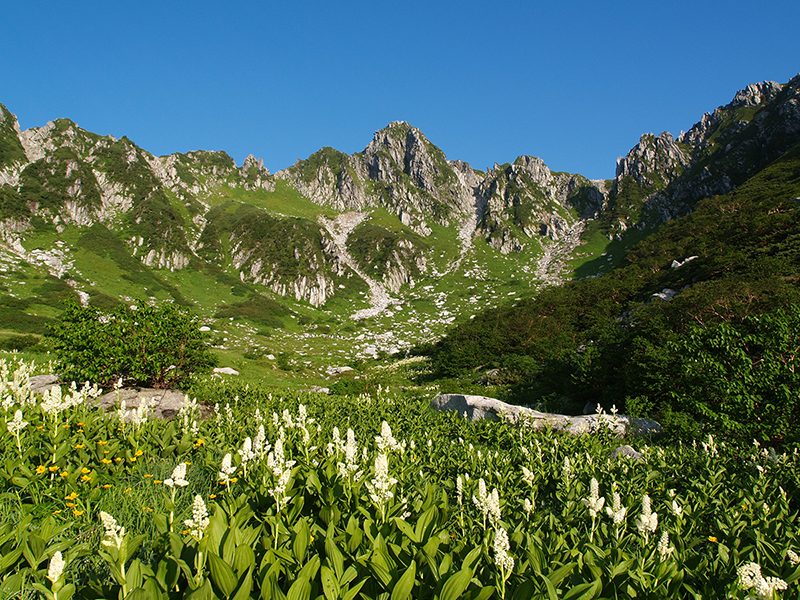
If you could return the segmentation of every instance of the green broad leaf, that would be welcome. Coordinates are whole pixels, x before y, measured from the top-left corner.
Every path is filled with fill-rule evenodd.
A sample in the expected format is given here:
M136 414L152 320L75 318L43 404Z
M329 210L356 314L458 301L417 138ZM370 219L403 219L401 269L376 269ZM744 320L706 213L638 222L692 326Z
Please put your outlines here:
M255 553L250 545L240 545L236 549L233 567L238 576L254 566L256 562Z
M555 587L548 577L541 576L546 588L548 595L549 600L558 600L558 595Z
M167 516L161 513L153 515L153 520L157 530L158 530L159 534L163 534L167 533L168 529L168 525Z
M331 527L326 535L325 546L326 557L333 568L336 575L337 580L341 580L344 570L344 558L342 553L334 540L334 529Z
M205 579L200 587L190 591L187 595L183 596L185 600L214 600L215 598L211 584L208 579Z
M27 478L19 476L13 476L10 480L11 484L18 487L25 488L31 481Z
M448 578L444 585L440 596L440 600L458 600L466 590L469 585L473 575L472 569L467 568L463 568Z
M72 583L68 583L61 588L58 592L58 600L70 600L73 596L76 590L76 586ZM149 596L151 599L157 596Z
M406 537L416 544L420 543L420 540L417 535L414 529L405 521L397 517L393 517L391 520Z
M23 552L22 548L17 548L6 554L0 558L0 577L7 570L12 566L16 564Z
M435 521L438 516L438 508L434 505L429 508L420 515L417 521L415 529L415 533L418 543L426 543L426 542L430 536L435 525Z
M478 594L473 600L488 600L496 591L494 586L487 586L482 588ZM525 598L530 598L533 596L529 593ZM519 587L522 587L526 584L522 584L524 585ZM529 581L525 583L530 583Z
M233 569L222 559L213 552L208 552L208 562L212 581L227 599L231 596L237 587L238 580Z
M473 563L480 557L481 553L481 547L476 547L468 553L464 560L462 564L462 568L472 567Z
M155 597L149 594L151 593L144 589L140 588L134 588L125 596L125 600L150 600ZM58 597L61 598L61 594L59 591Z
M223 537L222 550L220 556L223 560L232 565L235 559L236 545L237 547L236 532L235 525L231 524L232 529L228 530Z
M45 540L35 534L31 534L27 538L23 547L23 553L27 562L32 569L37 569L39 565L45 558L44 554L45 546Z
M168 556L158 562L158 569L156 573L156 578L161 587L166 590L172 589L176 584L180 571L179 563L172 557Z
M125 551L125 557L120 557L124 561L129 557L133 556L147 536L143 534L128 539L127 544L122 546Z
M138 559L134 559L129 565L125 576L127 587L132 590L139 588L141 588L143 582L143 578L141 561Z
M245 600L249 599L252 590L253 572L255 565L252 563L250 567L244 575L240 578L238 588L232 599L233 600Z
M592 582L588 582L580 584L574 587L565 595L563 600L591 600L599 595L602 590L602 583L599 579Z
M44 597L50 600L54 597L52 592L44 585L37 582L31 584L33 588L42 593Z
M311 590L311 582L305 577L298 577L298 578L289 589L287 596L287 600L310 600Z
M339 578L339 582L341 586L347 585L357 577L358 571L354 565L350 565L344 572L344 574Z
M379 580L384 587L388 588L393 580L385 559L380 552L374 552L370 562L370 566L377 579Z
M416 562L412 560L412 562L394 586L389 600L408 600L411 596L415 581L416 571Z
M308 547L310 538L310 532L308 524L304 519L301 519L295 527L296 535L293 543L292 550L295 558L301 565L304 561Z
M340 596L340 585L334 571L323 565L321 568L320 576L324 595L327 600L337 600Z
M575 562L571 562L564 565L558 569L547 576L547 578L554 586L558 586L562 580L568 576L573 570L577 563Z
M356 530L349 535L347 543L347 552L354 555L361 544L363 539L363 534L361 530Z
M298 578L304 577L310 581L314 581L319 570L321 562L319 555L314 555L303 567L298 574Z
M631 566L632 566L636 560L632 559L622 561L614 566L610 573L610 578L614 579L613 578L620 574L628 572Z
M310 469L306 474L306 482L312 486L317 495L320 495L322 492L322 485L316 472Z
M346 592L342 594L342 600L354 600L356 596L364 585L368 579L365 578L350 588Z

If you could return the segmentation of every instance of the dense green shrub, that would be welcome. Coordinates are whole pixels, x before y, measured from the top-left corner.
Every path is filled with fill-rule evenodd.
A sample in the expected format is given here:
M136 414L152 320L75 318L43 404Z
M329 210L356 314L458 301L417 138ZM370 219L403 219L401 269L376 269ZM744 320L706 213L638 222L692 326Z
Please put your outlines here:
M119 306L105 313L91 306L84 307L73 301L68 301L60 321L51 328L57 368L64 380L87 381L103 386L110 386L121 378L124 385L145 385L158 388L167 388L188 383L193 375L207 371L216 364L216 359L211 353L198 327L197 319L183 308L167 302L157 305Z

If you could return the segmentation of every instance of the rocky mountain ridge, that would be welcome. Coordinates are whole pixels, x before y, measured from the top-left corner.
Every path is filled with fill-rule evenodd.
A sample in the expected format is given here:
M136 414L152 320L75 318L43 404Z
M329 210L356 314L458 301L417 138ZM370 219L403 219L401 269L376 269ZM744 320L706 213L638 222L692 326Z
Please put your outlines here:
M620 239L630 227L648 228L688 212L700 198L729 191L800 139L800 76L784 86L770 81L749 86L679 136L646 134L617 165L614 181L591 181L579 175L551 171L542 160L528 155L480 173L461 160L450 160L416 128L399 120L378 131L363 151L349 156L328 147L273 175L251 154L239 168L225 152L196 151L156 157L128 140L94 134L63 118L22 132L15 117L0 104L0 233L10 243L29 233L54 228L58 234L67 227L88 229L98 224L114 232L132 256L149 268L174 272L202 264L234 274L241 281L320 306L358 279L383 306L388 292L396 294L444 271L433 260L444 256L441 236L458 231L452 265L458 265L476 241L500 261L517 260L537 264L530 281L557 283L559 266L574 253L588 222L603 221L608 239ZM300 214L283 212L269 208L270 199L288 195L320 206ZM330 225L339 213L365 215L345 232Z

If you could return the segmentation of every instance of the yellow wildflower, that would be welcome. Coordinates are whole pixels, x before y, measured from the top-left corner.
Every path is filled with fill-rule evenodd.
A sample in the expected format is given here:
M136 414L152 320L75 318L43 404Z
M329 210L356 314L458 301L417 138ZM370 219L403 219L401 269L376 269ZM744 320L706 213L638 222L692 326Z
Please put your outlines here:
M153 509L149 507L145 506L143 506L143 510L150 512L153 512Z
M55 472L59 470L59 468L57 465L53 465L49 467L48 468L50 472Z
M70 474L68 472L64 471L60 473L60 477L66 477Z
M713 536L708 536L708 541L711 542L715 543L719 541L718 540L717 537Z
M156 484L161 484L164 482L160 480L154 480L153 483Z
M39 475L43 474L47 469L48 468L43 465L39 465L36 469L36 474Z
M120 457L116 457L114 460L117 462L121 462L123 459Z
M123 491L123 493L127 493L131 491L133 489L129 487L127 488Z
M110 464L112 461L109 459L105 458L100 461L104 464Z
M59 514L63 511L59 510L56 510L51 513L55 515L58 514Z
M154 476L151 474L144 474L143 477L146 478L151 478Z
M103 446L108 444L108 441L98 441L96 445Z
M131 462L135 462L137 461L137 457L135 456L131 457L130 460Z
M68 500L73 500L77 498L80 495L74 491L64 498Z
M73 510L73 515L77 517L78 517L84 514L84 511L75 509L77 510Z
M77 504L72 502L69 502L65 503L65 506L69 508L73 508L77 506Z
M83 480L85 482L91 482L91 477L87 475L83 475L82 477L81 475L81 480Z
M135 456L138 457L143 455L143 451L139 450L138 449L135 453Z
M103 484L101 487L105 489L109 489L113 487L113 485L111 484Z
M89 468L84 467L81 469L81 473L85 475L91 472Z

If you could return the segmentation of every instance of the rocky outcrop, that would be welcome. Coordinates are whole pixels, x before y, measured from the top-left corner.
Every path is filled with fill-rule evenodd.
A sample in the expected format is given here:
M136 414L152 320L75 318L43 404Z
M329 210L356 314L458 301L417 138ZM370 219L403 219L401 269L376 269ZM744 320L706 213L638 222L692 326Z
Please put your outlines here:
M651 435L663 432L661 426L655 421L619 415L602 414L571 416L549 413L543 413L526 407L511 405L496 399L482 396L454 394L440 394L431 401L431 409L442 411L453 411L463 418L475 421L482 420L505 421L515 424L539 429L550 428L574 435L592 433L606 430L619 437L630 435Z
M652 225L687 214L700 199L727 194L800 141L800 75L784 86L771 81L753 84L738 92L730 103L703 115L699 122L675 140L668 134L657 136L647 135L623 158L619 159L610 201L624 212L633 213L635 222L625 224Z

